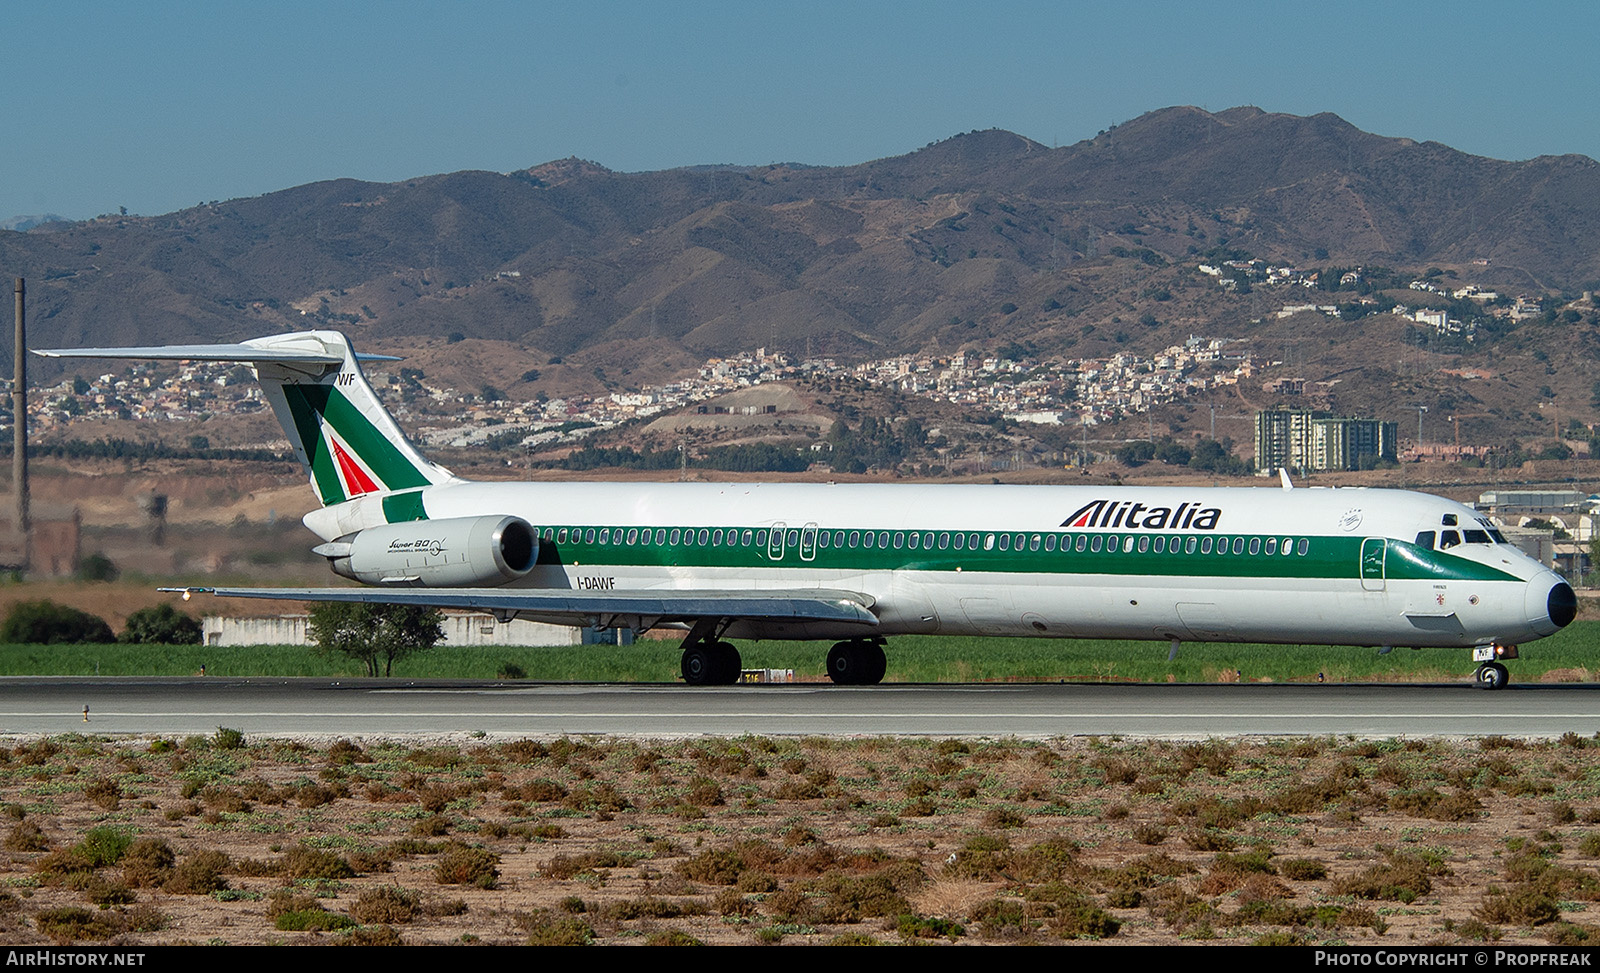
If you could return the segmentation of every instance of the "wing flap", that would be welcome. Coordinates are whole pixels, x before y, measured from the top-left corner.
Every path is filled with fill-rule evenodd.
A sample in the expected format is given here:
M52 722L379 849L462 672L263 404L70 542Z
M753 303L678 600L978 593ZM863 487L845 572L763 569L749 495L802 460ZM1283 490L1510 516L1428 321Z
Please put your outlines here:
M587 624L593 618L623 615L668 622L710 618L773 621L843 622L875 627L879 621L871 609L875 599L862 593L827 589L775 590L703 590L681 589L588 592L563 589L438 588L214 588L162 589L209 593L222 597L318 602L388 603L484 611Z

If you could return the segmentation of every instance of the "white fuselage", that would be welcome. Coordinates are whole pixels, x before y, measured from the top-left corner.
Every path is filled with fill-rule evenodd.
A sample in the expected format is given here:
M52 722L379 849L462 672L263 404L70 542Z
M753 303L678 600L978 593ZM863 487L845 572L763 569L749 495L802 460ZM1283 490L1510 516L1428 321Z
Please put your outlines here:
M1382 490L785 484L457 483L425 487L420 498L429 520L505 513L523 518L541 534L538 567L514 585L592 591L652 589L836 589L863 593L874 600L878 634L919 633L1370 645L1463 646L1513 644L1553 634L1569 619L1554 620L1553 593L1566 585L1557 575L1506 543L1488 540L1480 515L1459 504L1429 495ZM860 627L830 623L740 622L728 634L756 638L830 638L862 635ZM376 504L358 500L308 516L307 524L328 539L379 523ZM1483 536L1438 550L1418 535Z

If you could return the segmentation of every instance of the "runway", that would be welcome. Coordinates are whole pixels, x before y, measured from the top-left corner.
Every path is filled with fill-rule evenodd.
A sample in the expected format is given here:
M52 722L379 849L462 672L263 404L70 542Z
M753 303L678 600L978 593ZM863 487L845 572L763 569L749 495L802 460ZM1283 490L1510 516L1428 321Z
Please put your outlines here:
M1248 736L1451 737L1497 735L1542 738L1600 733L1600 685L1517 685L1491 693L1463 685L1242 685L984 684L837 687L830 685L705 687L440 681L287 679L109 679L0 677L0 734L192 735L230 726L249 735L322 737L480 734L495 738L576 734L647 737L738 736L940 736L1042 738L1091 735L1183 739Z

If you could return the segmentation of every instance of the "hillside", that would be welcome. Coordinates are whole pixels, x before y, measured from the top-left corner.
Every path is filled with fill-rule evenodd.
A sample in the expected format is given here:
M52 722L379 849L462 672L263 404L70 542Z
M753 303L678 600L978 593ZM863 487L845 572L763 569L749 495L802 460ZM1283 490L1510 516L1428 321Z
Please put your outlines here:
M537 365L560 392L615 389L722 354L761 347L853 359L1019 343L1040 355L1105 356L1129 348L1148 352L1194 333L1257 339L1313 382L1342 374L1351 407L1452 408L1432 374L1442 363L1406 351L1406 324L1386 315L1332 328L1277 323L1273 311L1296 295L1225 292L1194 269L1203 260L1245 255L1293 267L1391 267L1401 276L1431 269L1511 295L1572 297L1600 281L1600 166L1576 155L1507 162L1471 156L1440 145L1365 133L1329 113L1304 118L1240 107L1217 113L1178 106L1152 112L1076 144L1053 149L1007 131L971 132L898 156L845 167L703 167L625 174L571 158L507 174L463 172L378 184L338 179L152 217L112 216L0 234L0 267L28 278L35 345L111 344L235 339L310 326L341 327L362 343L426 356L430 371L484 374L479 364L453 361L474 347L501 384ZM1592 339L1597 315L1589 307L1554 333L1495 335L1453 356L1515 355L1501 370L1519 371L1532 346L1550 350L1533 375L1507 380L1490 396L1518 414L1537 409L1541 385L1586 420L1589 380L1578 335ZM1538 416L1500 431L1505 438L1535 434Z

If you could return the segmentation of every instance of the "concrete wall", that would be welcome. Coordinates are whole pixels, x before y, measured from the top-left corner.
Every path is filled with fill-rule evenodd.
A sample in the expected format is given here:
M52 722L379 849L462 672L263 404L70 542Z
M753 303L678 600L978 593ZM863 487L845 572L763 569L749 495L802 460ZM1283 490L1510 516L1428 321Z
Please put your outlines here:
M582 629L516 620L501 625L488 614L447 614L444 619L445 636L440 646L490 645L541 646L581 644ZM204 644L225 647L263 645L311 645L307 632L308 619L306 614L258 617L205 616L202 621Z

